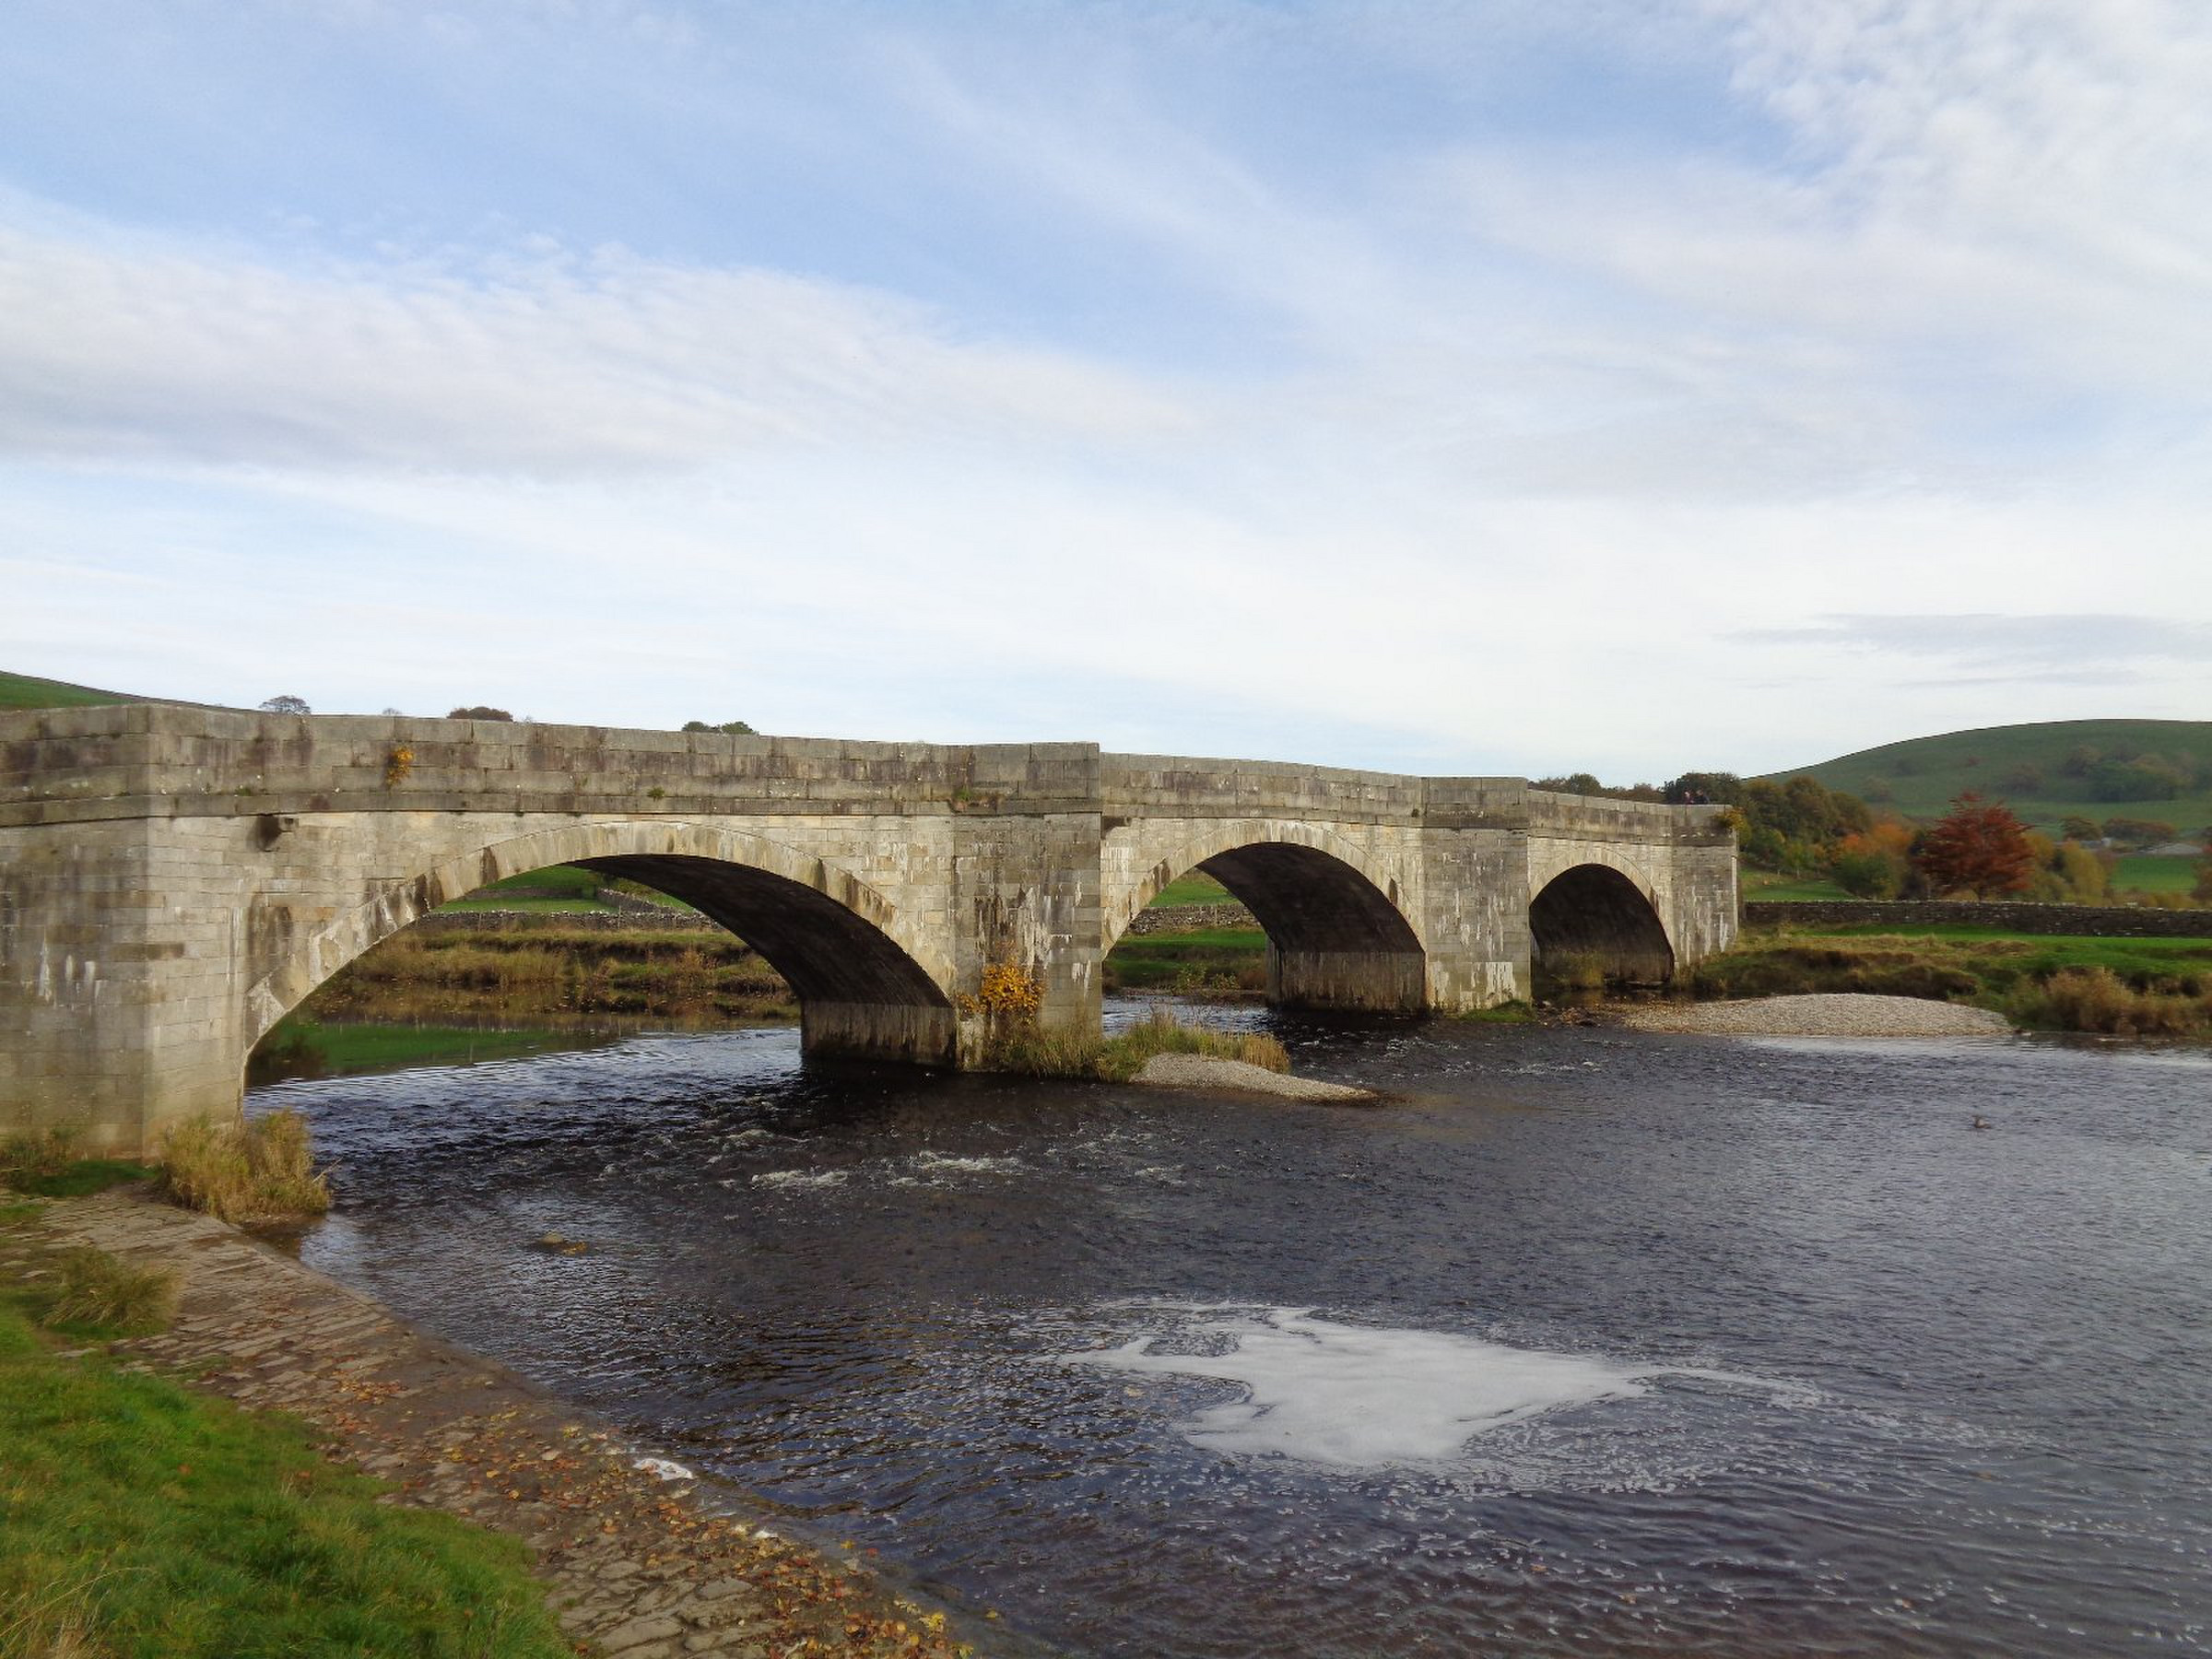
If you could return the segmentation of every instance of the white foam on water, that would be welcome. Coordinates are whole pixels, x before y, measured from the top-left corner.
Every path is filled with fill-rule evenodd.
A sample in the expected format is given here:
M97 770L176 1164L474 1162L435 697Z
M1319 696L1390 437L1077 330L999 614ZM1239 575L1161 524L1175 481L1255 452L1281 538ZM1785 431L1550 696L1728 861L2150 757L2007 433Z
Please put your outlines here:
M1026 1172L1028 1168L1020 1159L1008 1156L950 1156L924 1150L913 1154L907 1161L912 1169L924 1172L971 1173L1012 1173Z
M1143 1335L1115 1348L1047 1356L1051 1361L1126 1372L1213 1378L1241 1384L1244 1397L1203 1409L1178 1426L1192 1442L1230 1454L1279 1456L1317 1464L1360 1466L1445 1463L1478 1436L1565 1407L1645 1395L1653 1378L1688 1377L1763 1390L1801 1402L1810 1395L1801 1387L1724 1371L1641 1364L1512 1347L1463 1335L1348 1325L1316 1317L1309 1308L1185 1310L1177 1334L1203 1336L1218 1353L1155 1352L1161 1334Z
M824 1188L843 1185L849 1175L843 1171L783 1170L761 1173L752 1177L752 1184L759 1187L783 1188Z

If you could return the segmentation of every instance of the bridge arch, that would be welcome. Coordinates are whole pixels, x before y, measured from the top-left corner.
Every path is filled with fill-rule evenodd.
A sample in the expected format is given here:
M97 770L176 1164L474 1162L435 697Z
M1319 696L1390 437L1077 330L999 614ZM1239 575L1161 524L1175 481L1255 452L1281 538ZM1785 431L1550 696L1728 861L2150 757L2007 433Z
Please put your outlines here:
M1556 972L1570 958L1594 964L1606 982L1664 982L1673 978L1677 956L1651 885L1628 860L1612 856L1584 859L1533 884L1529 918L1533 971L1536 973Z
M1278 1005L1418 1012L1426 1006L1426 950L1406 910L1398 878L1352 843L1322 825L1246 821L1211 825L1150 863L1108 917L1104 947L1109 950L1147 904L1170 883L1195 868L1214 877L1251 912L1268 937L1268 996Z
M249 1049L288 1011L359 955L446 901L499 879L557 865L572 865L634 880L681 899L747 942L786 979L800 1003L806 1051L952 1065L959 1052L950 966L924 947L896 906L851 873L782 843L750 833L669 820L572 824L522 834L443 859L413 879L391 886L290 948L248 989L247 1045Z

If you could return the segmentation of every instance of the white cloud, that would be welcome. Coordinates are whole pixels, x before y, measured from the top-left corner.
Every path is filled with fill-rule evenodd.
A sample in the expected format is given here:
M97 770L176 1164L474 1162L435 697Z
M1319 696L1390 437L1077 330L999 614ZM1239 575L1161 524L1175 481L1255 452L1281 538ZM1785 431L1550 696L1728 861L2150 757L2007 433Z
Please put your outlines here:
M606 249L583 256L288 270L250 255L140 238L0 229L0 445L23 454L239 465L567 474L687 468L750 446L1008 436L1103 443L1176 431L1189 421L1170 393L1050 349L966 337L947 320L895 298L767 272L687 269Z

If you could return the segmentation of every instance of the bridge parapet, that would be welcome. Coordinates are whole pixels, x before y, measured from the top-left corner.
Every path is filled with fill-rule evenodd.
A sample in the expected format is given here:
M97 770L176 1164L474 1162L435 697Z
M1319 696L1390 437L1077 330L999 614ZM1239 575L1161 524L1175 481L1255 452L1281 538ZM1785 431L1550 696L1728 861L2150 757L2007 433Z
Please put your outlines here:
M0 824L53 821L58 816L179 816L197 813L460 810L948 816L1097 810L1098 747L1082 743L968 746L637 731L615 728L386 716L288 716L160 704L122 704L0 714Z

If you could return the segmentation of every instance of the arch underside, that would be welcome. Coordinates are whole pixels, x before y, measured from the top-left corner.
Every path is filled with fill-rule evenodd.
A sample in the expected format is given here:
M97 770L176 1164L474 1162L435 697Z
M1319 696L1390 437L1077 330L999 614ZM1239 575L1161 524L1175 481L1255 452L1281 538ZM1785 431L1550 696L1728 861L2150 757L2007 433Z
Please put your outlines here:
M1252 843L1206 857L1194 866L1216 879L1252 912L1268 936L1268 996L1279 1006L1417 1013L1426 1005L1426 961L1420 941L1398 909L1365 876L1329 853L1285 841Z
M684 900L755 948L788 982L801 1007L803 1044L808 1054L957 1065L959 1021L947 991L904 943L899 912L883 896L841 870L757 836L682 823L572 824L459 853L405 884L380 886L368 900L307 936L294 939L281 907L264 931L280 945L248 991L247 1046L256 1042L280 1018L364 952L442 903L489 882L555 865L575 865L641 883Z
M1571 958L1594 961L1608 982L1663 983L1674 977L1675 954L1665 927L1652 902L1631 878L1605 865L1591 864L1571 867L1549 882L1533 900L1529 912L1533 964L1537 972L1559 972Z
M677 854L629 854L577 859L574 864L612 878L634 880L682 900L747 942L789 983L801 1006L803 1047L811 1056L842 1055L928 1064L953 1064L958 1053L957 1016L951 1003L912 958L867 920L813 888L771 873L714 858Z

